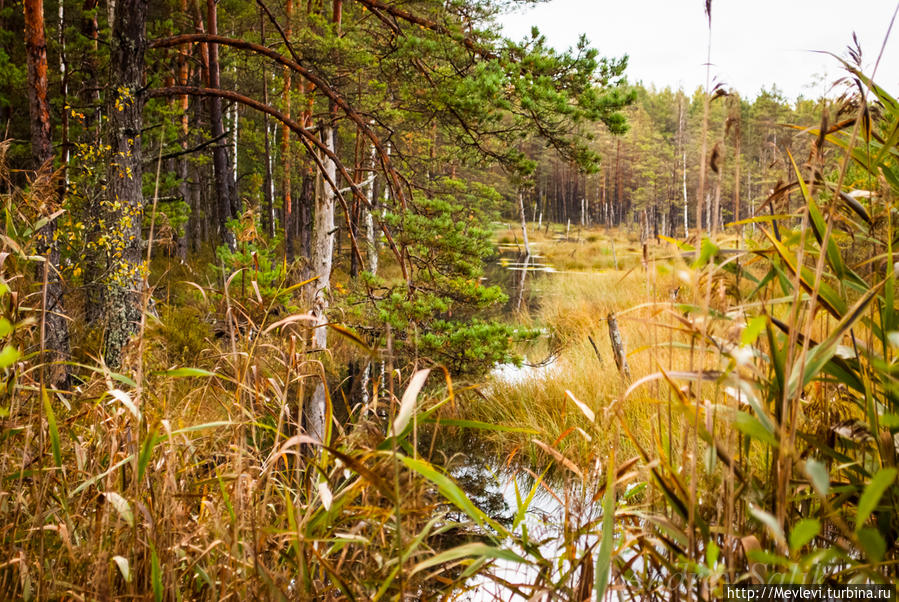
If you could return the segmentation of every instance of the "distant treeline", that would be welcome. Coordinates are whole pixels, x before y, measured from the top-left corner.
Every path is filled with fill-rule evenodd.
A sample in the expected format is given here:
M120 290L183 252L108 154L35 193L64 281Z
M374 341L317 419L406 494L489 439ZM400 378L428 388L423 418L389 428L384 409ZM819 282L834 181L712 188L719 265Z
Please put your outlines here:
M637 86L637 102L626 110L630 128L624 136L613 136L603 128L596 128L594 144L602 159L598 172L586 175L570 164L549 155L539 163L528 219L543 221L638 226L645 221L650 232L672 236L683 236L685 221L690 229L696 228L703 131L703 89L696 90L692 96L666 88L662 90ZM800 98L790 103L775 86L762 92L751 102L721 88L713 90L706 133L706 174L701 203L702 227L709 229L753 217L769 196L793 176L786 150L801 164L807 159L815 139L787 125L818 127L825 101Z

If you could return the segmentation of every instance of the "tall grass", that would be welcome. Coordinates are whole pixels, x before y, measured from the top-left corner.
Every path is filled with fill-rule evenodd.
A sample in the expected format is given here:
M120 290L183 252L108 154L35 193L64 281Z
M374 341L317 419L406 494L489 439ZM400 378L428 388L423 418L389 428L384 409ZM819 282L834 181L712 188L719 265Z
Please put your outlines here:
M323 361L307 352L307 315L279 313L277 299L292 292L285 286L265 300L254 286L237 287L237 273L216 286L166 280L170 304L162 304L158 317L146 313L119 374L92 360L71 363L72 388L48 389L42 376L52 368L41 355L43 285L31 267L43 260L32 253L33 217L21 212L22 199L37 192L19 190L9 181L10 194L4 196L3 252L0 256L0 411L0 597L7 599L393 599L411 596L430 600L462 587L469 574L496 557L518 558L500 546L509 532L479 509L455 483L416 449L417 430L434 421L434 411L454 399L450 382L432 374L427 393L420 392L428 373L401 366L382 383L374 376L366 404L356 399L346 422L332 421L325 441L312 440L302 429L303 403L316 380L323 377ZM189 322L214 317L225 326L222 338L197 340L171 328L203 329ZM187 355L197 359L196 366L170 365L169 360ZM173 354L166 345L173 336L185 346ZM353 340L352 332L336 326L338 333Z
M551 275L542 280L541 303L533 318L566 346L553 371L524 384L496 382L474 411L480 418L530 426L539 435L496 438L499 447L542 464L553 462L573 473L606 463L611 454L640 457L639 474L649 487L637 498L639 523L619 525L612 562L612 584L632 599L721 596L723 583L774 581L800 583L894 582L899 555L899 488L896 459L899 454L899 407L895 380L899 332L896 310L895 212L899 178L899 102L848 63L850 76L871 98L857 96L831 111L850 115L849 119L824 118L821 130L808 132L815 140L813 155L801 166L793 158L794 180L783 190L802 201L793 216L754 218L760 234L742 247L726 237L681 243L656 259L683 283L676 301L662 294L675 283L654 273ZM623 327L633 357L634 382L622 383L613 365L599 363L587 338L605 339L602 324L605 313L635 306L628 314L641 319Z
M854 99L851 119L823 121L814 156L796 168L790 192L803 201L791 218L755 218L761 235L738 248L722 236L659 249L651 266L596 274L552 274L541 281L541 305L523 320L546 328L566 350L546 378L518 386L494 382L487 389L462 391L439 371L393 365L390 356L337 327L361 354L385 361L384 382L375 370L363 397L350 399L348 419L333 420L324 442L310 438L302 431L303 402L330 360L309 354L306 314L283 314L275 299L291 293L285 285L270 300L230 278L218 285L166 282L171 298L190 299L190 316L178 318L178 304L161 307L161 327L149 315L119 374L85 358L72 364L72 387L52 390L44 377L51 367L40 353L44 288L34 269L33 234L41 218L21 212L21 200L38 192L7 186L0 271L0 597L30 599L441 599L460 595L486 579L498 585L497 596L581 600L613 594L625 600L720 597L724 583L784 580L795 582L894 582L899 544L897 467L899 318L896 313L895 206L899 182L899 103L850 64L846 67L872 100ZM450 434L466 445L473 429L506 453L490 463L531 477L512 480L514 503L509 521L487 512L451 477ZM174 324L214 316L224 325L221 339L181 337L183 352L166 348ZM632 381L615 369L604 328L608 312L617 313L630 349ZM557 498L558 534L535 534L527 520L540 490ZM525 568L514 581L500 569L505 563ZM542 246L579 245L535 238Z

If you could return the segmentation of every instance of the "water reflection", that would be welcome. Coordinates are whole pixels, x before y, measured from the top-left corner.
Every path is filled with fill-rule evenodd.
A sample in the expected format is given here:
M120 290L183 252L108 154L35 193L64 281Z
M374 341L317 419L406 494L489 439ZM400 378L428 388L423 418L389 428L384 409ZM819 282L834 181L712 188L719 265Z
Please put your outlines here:
M494 561L489 572L491 576L481 574L471 578L466 585L467 590L456 599L475 602L490 600L549 600L565 598L562 591L556 591L549 585L561 580L566 588L572 588L579 582L586 567L583 561L598 542L597 534L602 517L600 504L596 501L599 491L596 484L569 484L557 488L540 484L532 500L524 507L534 479L527 474L493 470L484 466L481 471L492 476L492 489L499 493L510 512L515 516L523 508L520 516L516 517L513 531L533 545L528 551L517 542L506 541L508 548L530 561L526 565L500 558Z
M552 363L546 363L538 365L533 365L523 364L519 366L509 363L496 365L490 374L491 379L509 385L520 385L537 380L544 379L551 377L554 371L558 368L556 364Z
M533 282L533 277L529 278L529 274L535 277L539 274L548 274L557 272L555 267L544 260L544 256L537 253L528 254L522 253L519 246L512 244L499 244L498 248L500 252L498 258L485 266L485 279L489 284L500 286L509 298L505 310L517 313L525 310L532 309L528 292L528 284Z

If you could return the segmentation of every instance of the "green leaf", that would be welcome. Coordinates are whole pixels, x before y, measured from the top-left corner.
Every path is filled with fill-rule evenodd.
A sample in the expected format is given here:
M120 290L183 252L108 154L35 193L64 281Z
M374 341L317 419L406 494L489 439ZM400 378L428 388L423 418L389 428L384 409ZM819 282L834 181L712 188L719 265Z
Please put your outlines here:
M11 344L7 344L0 352L0 369L5 369L17 361L20 356L18 349Z
M159 559L154 545L151 542L150 546L151 556L151 579L154 598L154 602L163 602L164 594L162 583L161 569Z
M874 562L880 562L884 557L886 550L886 544L883 538L877 529L872 527L867 527L860 530L857 534L861 545L869 559Z
M5 318L0 318L0 337L5 337L11 333L13 329L12 325L8 319L4 317Z
M124 465L133 461L135 455L131 454L126 457L115 464L105 471L86 480L72 491L68 496L71 497L76 495L88 487L93 485L113 472L117 470Z
M720 553L720 549L713 539L707 543L706 549L706 566L710 569L714 569L717 563Z
M799 550L819 534L821 526L820 522L816 519L803 519L796 524L792 530L789 537L790 549L794 552Z
M455 427L504 432L516 432L532 434L538 434L536 430L531 428L489 423L474 420L458 419L432 419L420 420L421 423L438 423L442 426L450 426Z
M159 442L155 434L155 430L151 430L144 442L142 449L138 458L138 472L137 476L139 482L142 480L156 444Z
M754 416L745 412L738 412L735 417L735 425L737 429L745 435L751 438L768 444L774 447L778 447L778 443L772 431L767 428Z
M51 446L54 462L57 467L62 467L60 438L56 418L54 413L46 389L42 389L43 404L48 423Z
M862 297L856 303L833 328L825 340L810 350L806 359L804 367L801 373L798 366L791 372L788 384L788 394L794 395L798 387L805 387L831 359L835 353L839 343L843 336L862 316L869 303L874 299L886 281L883 281L873 287ZM802 374L801 385L800 384L800 374Z
M399 457L404 464L436 485L444 497L481 526L485 518L484 513L477 508L460 488L448 477L441 473L426 461L401 455Z
M826 222L809 190L793 157L788 149L787 153L795 172L803 198L805 199L810 219L813 232L820 246L823 241L826 231ZM845 273L845 267L836 244L832 237L829 237L827 242L826 255L829 264L838 278L842 278Z
M519 503L513 523L513 529L516 529L523 520L527 511L535 496L549 468L547 468L534 483L524 501ZM516 496L517 494L517 480L516 482Z
M464 558L483 559L501 559L518 563L526 563L525 559L510 550L499 548L482 543L476 542L461 545L442 552L417 564L412 570L410 575L432 567Z
M881 498L896 478L897 472L896 468L883 468L876 473L866 487L859 500L856 518L856 530L860 530L864 523L877 506Z
M706 265L715 255L719 249L709 238L705 237L701 242L700 253L698 257L691 267L694 269L700 268Z
M814 488L820 496L825 497L829 494L830 486L830 479L827 469L824 464L813 458L807 458L805 465L805 471L811 482Z
M819 301L823 307L837 319L842 319L846 312L846 303L835 290L823 281L818 281L818 288ZM761 232L767 237L773 248L793 275L797 275L796 257L783 244L767 230L762 227ZM805 266L798 270L800 284L808 293L814 289L814 272ZM787 280L785 284L785 291L790 293L791 283Z
M764 329L767 324L767 316L763 315L758 315L751 319L741 333L741 345L752 345Z
M213 377L218 376L217 374L204 369L188 367L182 367L152 373L155 376L164 376L176 378L185 377Z
M615 461L613 448L606 471L607 475L606 489L604 494L603 507L602 537L595 565L595 577L594 581L595 601L601 602L604 598L609 582L614 532L615 486Z
M786 543L786 541L782 527L774 516L762 509L752 504L749 505L750 512L754 517L766 526L773 537L779 542Z

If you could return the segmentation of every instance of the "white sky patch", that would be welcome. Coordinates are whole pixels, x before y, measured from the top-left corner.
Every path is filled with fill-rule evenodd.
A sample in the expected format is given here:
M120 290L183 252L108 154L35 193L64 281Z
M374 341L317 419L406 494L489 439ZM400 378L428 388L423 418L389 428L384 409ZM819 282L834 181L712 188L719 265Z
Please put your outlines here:
M764 86L768 90L774 83L790 101L798 96L817 97L827 92L832 81L843 74L834 58L811 51L821 50L843 55L855 30L863 50L863 60L869 75L877 58L896 6L892 0L860 0L850 3L827 0L712 0L712 25L711 76L747 98L754 98ZM581 32L603 56L629 55L628 80L649 86L683 88L689 93L705 83L708 30L703 0L635 0L612 2L593 0L552 0L532 8L503 16L501 22L505 36L521 40L535 24L553 46L562 49L574 46ZM899 84L899 26L897 22L885 49L875 78L881 86L895 94Z

